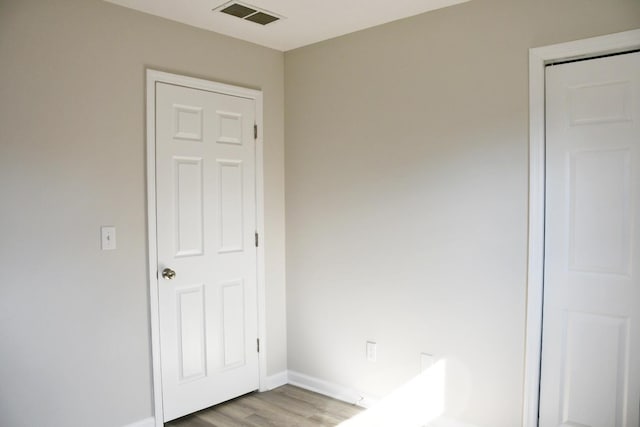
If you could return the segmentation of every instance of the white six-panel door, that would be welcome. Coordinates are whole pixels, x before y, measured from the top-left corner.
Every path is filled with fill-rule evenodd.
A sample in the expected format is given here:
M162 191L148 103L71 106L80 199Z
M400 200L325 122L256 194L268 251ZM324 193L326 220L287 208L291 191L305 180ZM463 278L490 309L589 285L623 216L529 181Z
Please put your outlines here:
M255 112L254 100L158 82L156 88L156 200L160 344L164 422L258 389L257 316L256 251L254 240L256 224L255 153L254 134Z
M639 427L640 422L640 215L640 52L546 67L546 185L544 307L539 423L540 427Z

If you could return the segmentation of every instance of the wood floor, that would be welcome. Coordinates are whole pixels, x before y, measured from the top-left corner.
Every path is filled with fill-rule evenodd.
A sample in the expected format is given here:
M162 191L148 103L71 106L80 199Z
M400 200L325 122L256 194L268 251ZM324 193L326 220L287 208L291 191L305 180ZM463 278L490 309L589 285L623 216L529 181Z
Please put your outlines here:
M286 385L279 388L263 393L254 392L230 401L179 419L166 423L164 427L314 427L328 427L335 426L361 412L362 408L290 385Z

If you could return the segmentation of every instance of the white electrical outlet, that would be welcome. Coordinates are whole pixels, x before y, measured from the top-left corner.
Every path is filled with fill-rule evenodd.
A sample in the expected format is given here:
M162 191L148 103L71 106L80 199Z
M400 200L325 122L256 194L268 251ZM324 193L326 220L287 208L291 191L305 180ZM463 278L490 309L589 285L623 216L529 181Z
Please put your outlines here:
M430 354L426 353L421 353L420 355L421 367L421 372L423 372L429 369L434 363L434 356Z
M367 341L366 344L366 356L368 361L371 362L376 362L377 356L377 346L376 342L371 341Z

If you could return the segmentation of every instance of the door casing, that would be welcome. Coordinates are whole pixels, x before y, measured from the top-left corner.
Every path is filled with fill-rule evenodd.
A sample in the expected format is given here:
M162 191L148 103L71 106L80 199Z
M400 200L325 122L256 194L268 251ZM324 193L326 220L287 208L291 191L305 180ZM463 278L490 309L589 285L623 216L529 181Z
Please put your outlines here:
M160 331L158 297L158 271L156 210L155 109L155 84L161 82L255 100L257 132L256 147L256 225L260 240L257 250L257 264L258 336L260 341L259 364L259 389L264 392L267 383L266 378L267 359L265 277L264 255L265 251L264 215L263 114L263 96L261 91L234 86L201 79L147 69L146 74L146 140L147 156L146 160L147 182L148 262L150 323L151 327L151 336L155 427L162 427L164 423L163 415L162 389L160 355Z
M640 29L603 36L531 49L529 53L529 205L528 232L528 260L525 367L523 411L523 427L538 427L538 415L541 355L544 275L545 168L545 66L550 63L576 59L586 59L603 55L640 49Z

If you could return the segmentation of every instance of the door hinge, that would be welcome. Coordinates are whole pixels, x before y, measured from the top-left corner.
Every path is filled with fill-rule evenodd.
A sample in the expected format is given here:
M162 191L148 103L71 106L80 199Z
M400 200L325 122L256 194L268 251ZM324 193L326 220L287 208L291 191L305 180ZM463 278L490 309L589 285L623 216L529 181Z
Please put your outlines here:
M257 351L259 354L260 350L260 341L258 337L257 342Z
M255 247L258 247L259 245L259 235L257 231L255 233Z
M258 137L258 128L257 124L254 124L254 139L257 139Z

